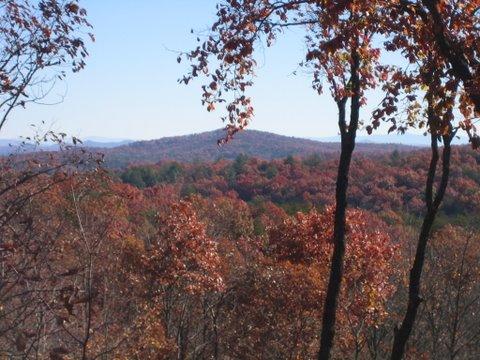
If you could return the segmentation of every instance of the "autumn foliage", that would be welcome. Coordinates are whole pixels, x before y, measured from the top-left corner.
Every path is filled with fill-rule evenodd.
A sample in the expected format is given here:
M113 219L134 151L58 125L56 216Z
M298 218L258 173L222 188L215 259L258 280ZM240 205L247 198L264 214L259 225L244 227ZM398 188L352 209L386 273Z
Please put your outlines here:
M479 82L479 0L366 1L300 0L225 0L218 4L215 22L196 48L178 57L190 61L189 72L179 81L185 84L202 77L202 101L209 112L224 104L226 135L218 144L226 147L251 121L255 112L247 91L254 85L257 50L262 44L272 47L286 29L303 28L305 53L298 63L311 74L312 88L321 95L327 88L338 111L340 158L315 154L267 161L240 155L233 160L183 163L168 161L109 172L101 167L101 158L75 147L65 146L65 133L33 139L38 143L53 138L62 152L15 155L0 159L0 357L30 359L330 359L429 358L472 359L480 355L480 257L478 229L480 192L479 155L470 148L451 146L457 134L465 133L474 149L480 147L476 126L480 109ZM15 109L47 97L49 84L65 77L65 67L77 72L85 67L87 39L94 40L85 11L77 1L0 0L0 130ZM370 134L386 123L389 132L423 128L431 141L429 151L354 154L357 132L363 127ZM364 123L361 117L371 90L381 91L382 99ZM384 63L385 56L399 56L399 64ZM283 150L279 144L272 156Z
M386 314L385 305L395 289L391 282L394 269L396 246L391 241L388 235L375 229L381 229L382 223L367 213L357 210L351 210L348 215L348 228L347 233L348 243L345 262L345 277L340 299L341 307L339 318L340 327L344 330L339 347L347 354L353 349L352 341L358 346L362 346L366 339L360 328L375 326L380 322ZM319 294L324 292L332 249L332 236L333 208L327 208L323 214L313 211L307 214L299 213L295 219L288 219L281 225L270 230L269 239L269 251L278 261L296 265L302 265L307 268L306 273L315 273L316 280L323 279L319 285Z
M17 188L15 198L2 195L3 201L13 204L20 194L34 195L18 208L17 215L2 226L2 301L0 346L3 353L21 357L90 358L106 353L115 358L145 359L239 357L251 359L313 358L318 350L318 331L328 275L333 213L330 196L314 198L304 192L304 186L332 187L332 181L318 175L311 159L289 159L267 163L256 159L240 159L236 162L181 164L183 177L143 189L120 183L102 171L44 175ZM361 183L352 183L356 200L362 208L348 211L347 248L345 263L345 280L342 286L334 354L339 358L387 356L392 338L391 328L398 318L405 287L402 277L411 243L412 221L406 214L422 214L409 209L422 192L412 192L423 176L406 167L415 159L422 164L420 155L398 154L353 168ZM476 300L479 277L475 269L475 235L459 228L438 229L430 255L433 259L426 271L425 306L408 352L412 357L431 354L425 347L438 341L439 327L450 340L455 328L462 329L447 346L461 353L474 353L480 344L470 338L470 322L456 316L456 311L475 312L479 305ZM476 190L479 179L473 176L478 163L465 148L455 156L462 156L464 166L453 171L467 173L455 181L451 194L473 208L472 194L459 195L466 189ZM381 203L370 202L372 191L379 195L385 186L391 191L410 192L413 198L401 200L386 196ZM457 310L438 300L439 292L448 290L448 298L455 299L460 294ZM462 222L462 213L451 207L444 216L458 223ZM440 322L430 329L427 315ZM411 170L410 180L397 188ZM389 182L373 172L374 167ZM327 159L323 170L329 172ZM315 184L322 177L325 184Z

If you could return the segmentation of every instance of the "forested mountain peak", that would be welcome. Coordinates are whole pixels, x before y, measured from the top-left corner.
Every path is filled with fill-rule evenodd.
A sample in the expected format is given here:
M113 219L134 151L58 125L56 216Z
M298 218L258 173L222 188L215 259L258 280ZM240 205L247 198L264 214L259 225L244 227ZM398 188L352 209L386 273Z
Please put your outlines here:
M107 165L111 167L124 167L131 164L138 163L145 164L158 162L162 160L172 160L184 162L203 161L214 161L220 159L235 159L238 155L243 154L268 160L283 158L290 156L305 157L314 154L328 154L337 153L340 148L338 143L330 142L325 142L286 136L255 130L247 130L240 132L231 140L227 143L219 146L217 142L226 135L223 129L213 131L182 136L168 137L155 140L136 142L110 149L103 150ZM371 153L383 153L395 150L406 151L414 149L414 147L396 144L372 144L362 143L358 145L358 152Z

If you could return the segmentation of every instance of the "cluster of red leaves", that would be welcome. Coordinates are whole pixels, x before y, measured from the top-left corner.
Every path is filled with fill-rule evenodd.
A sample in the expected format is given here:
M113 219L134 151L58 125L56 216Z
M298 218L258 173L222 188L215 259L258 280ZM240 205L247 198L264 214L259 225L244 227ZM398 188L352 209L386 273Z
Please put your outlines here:
M381 222L371 215L359 210L350 210L347 216L347 246L345 264L345 273L343 306L347 311L349 317L355 318L354 322L378 320L377 316L383 314L386 301L393 291L390 281L395 269L393 264L397 247L393 244L387 233L377 230L384 226ZM333 237L332 226L334 213L333 208L329 207L322 214L314 210L307 214L298 214L295 219L288 218L281 226L271 229L269 233L269 250L279 261L287 261L297 264L313 265L317 268L323 269L324 275L328 274L329 264L333 247L332 241Z
M217 271L220 261L216 248L216 243L207 236L205 225L200 222L193 207L189 202L182 201L171 205L167 212L160 215L158 220L159 230L149 250L145 260L147 269L155 275L161 285L175 285L184 287L187 291L198 292L207 289L221 289L223 284L221 276Z

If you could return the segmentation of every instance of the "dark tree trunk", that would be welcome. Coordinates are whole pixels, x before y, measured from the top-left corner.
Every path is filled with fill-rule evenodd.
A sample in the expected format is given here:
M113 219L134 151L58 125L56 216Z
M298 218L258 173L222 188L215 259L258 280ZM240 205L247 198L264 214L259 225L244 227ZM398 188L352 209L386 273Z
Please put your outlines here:
M352 52L351 79L352 92L350 122L348 127L346 123L346 106L347 98L339 99L337 103L339 110L339 125L341 136L341 152L338 170L336 188L336 207L334 223L334 249L331 262L330 275L324 307L322 326L320 350L318 356L318 360L329 360L333 345L335 334L336 313L338 305L338 301L343 275L343 266L345 249L347 194L349 179L349 174L352 156L355 146L355 142L359 121L360 99L360 81L358 72L360 64L359 56L354 48Z
M450 172L451 148L451 142L453 135L443 136L444 147L443 154L442 174L439 186L435 198L433 192L437 165L439 160L438 139L436 132L432 130L432 137L431 146L432 154L426 188L426 200L427 211L424 218L418 241L416 253L413 266L410 272L408 302L406 313L400 328L395 330L394 342L391 357L392 360L398 360L402 359L405 353L407 343L414 325L418 309L422 301L420 294L421 277L425 259L425 255L426 249L431 232L439 207L443 200L448 184Z

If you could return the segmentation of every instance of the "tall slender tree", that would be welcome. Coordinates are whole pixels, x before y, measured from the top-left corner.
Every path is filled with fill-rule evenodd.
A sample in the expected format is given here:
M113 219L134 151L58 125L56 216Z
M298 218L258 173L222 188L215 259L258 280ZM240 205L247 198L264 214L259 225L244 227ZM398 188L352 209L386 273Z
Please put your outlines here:
M471 2L458 0L452 1L425 1L411 2L402 0L399 7L394 3L385 9L385 17L389 19L385 32L387 39L384 46L391 51L401 51L405 57L408 65L403 69L396 72L386 83L387 95L382 104L382 108L374 113L373 127L380 125L380 119L392 122L391 131L398 130L403 132L412 127L426 128L430 134L431 158L426 181L425 198L425 213L418 240L416 252L409 279L409 289L407 309L401 325L395 332L391 359L400 359L404 356L409 338L414 326L421 301L421 277L425 261L426 251L434 223L448 186L450 172L451 152L451 144L458 130L466 131L474 148L479 145L474 122L478 109L475 102L475 79L465 77L466 73L474 71L478 55L478 46L474 40L474 35L478 30L478 18ZM407 116L401 119L396 115L400 107L399 100L403 93L407 105ZM448 20L448 30L438 16L441 12ZM436 186L437 172L441 160L440 180ZM421 93L425 94L424 101L416 101ZM455 35L462 35L462 39L452 40ZM439 142L444 143L441 157ZM459 121L455 119L455 115L464 117ZM420 110L425 106L424 115ZM456 109L461 111L457 114Z
M387 68L379 66L380 50L373 46L372 40L378 31L381 2L347 1L254 1L250 0L238 1L230 0L217 6L217 21L213 24L210 34L204 42L185 56L191 61L192 69L181 81L186 84L203 73L208 81L203 87L203 102L208 111L213 111L218 103L226 103L227 137L220 142L228 141L235 133L248 125L253 115L253 107L250 98L246 96L246 89L253 85L253 77L256 63L254 54L255 46L264 39L269 47L285 27L304 26L308 51L303 64L315 68L313 87L321 93L326 80L339 110L338 123L342 141L336 188L336 212L334 226L334 245L329 282L325 301L319 359L329 359L334 343L336 314L343 271L346 235L346 217L349 171L360 121L360 108L366 101L365 90L376 87L378 78L386 76ZM346 107L350 99L350 120L348 123Z
M394 360L401 359L404 355L408 339L413 329L419 307L422 301L421 294L421 278L424 265L427 246L430 239L433 226L447 189L450 175L451 151L451 144L456 132L453 123L453 114L458 82L454 80L447 85L447 89L442 90L441 78L438 71L431 70L426 76L426 80L429 85L426 95L427 109L426 108L427 125L430 133L431 145L431 158L427 178L425 192L425 203L426 209L418 240L413 266L410 271L407 309L400 327L395 330L391 359ZM435 183L440 159L439 140L443 143L441 161L440 179L437 187Z

